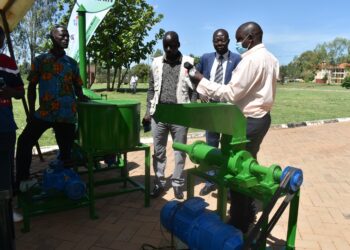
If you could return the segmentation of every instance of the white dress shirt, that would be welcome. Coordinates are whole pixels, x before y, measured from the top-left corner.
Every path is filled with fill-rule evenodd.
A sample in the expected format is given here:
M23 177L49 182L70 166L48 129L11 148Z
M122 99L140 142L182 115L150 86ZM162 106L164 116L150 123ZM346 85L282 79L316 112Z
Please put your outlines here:
M214 82L217 69L219 62L219 60L220 54L216 53L216 56L211 69L210 76L210 81ZM228 59L228 52L229 54L228 50L223 56L222 62L223 70L223 78L221 83L220 81L220 84L224 84L225 79L225 75Z
M197 86L197 92L203 95L222 102L229 102L237 105L246 117L260 118L270 111L274 102L276 90L276 84L279 74L279 61L267 50L263 44L259 44L242 54L242 59L233 72L230 82L226 85L218 84L207 79L203 78Z

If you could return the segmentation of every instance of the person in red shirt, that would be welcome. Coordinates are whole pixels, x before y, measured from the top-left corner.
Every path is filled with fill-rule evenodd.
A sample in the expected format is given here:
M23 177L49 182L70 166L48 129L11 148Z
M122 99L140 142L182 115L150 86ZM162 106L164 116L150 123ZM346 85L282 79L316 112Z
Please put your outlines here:
M6 190L13 191L15 187L14 184L14 157L16 138L16 131L17 127L14 118L12 106L12 98L21 99L24 95L24 91L23 82L19 74L19 71L14 60L3 53L5 46L5 34L2 28L0 26L0 100L0 163L0 191ZM14 220L17 221L21 220L20 215L14 213ZM10 166L10 169L5 167Z

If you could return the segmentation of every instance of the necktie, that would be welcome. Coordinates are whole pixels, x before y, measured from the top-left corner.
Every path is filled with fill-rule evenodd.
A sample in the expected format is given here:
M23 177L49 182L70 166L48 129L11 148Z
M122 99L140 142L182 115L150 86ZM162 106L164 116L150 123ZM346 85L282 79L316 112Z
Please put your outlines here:
M215 81L217 83L222 84L223 78L223 64L222 66L223 60L223 56L221 55L220 54L218 62L219 61L216 71L215 76L214 82Z

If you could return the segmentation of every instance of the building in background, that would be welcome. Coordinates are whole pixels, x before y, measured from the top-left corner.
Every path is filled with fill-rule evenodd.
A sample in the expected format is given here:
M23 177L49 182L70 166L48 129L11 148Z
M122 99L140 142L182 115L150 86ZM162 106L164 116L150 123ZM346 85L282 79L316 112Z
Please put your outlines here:
M335 65L327 65L324 61L316 73L316 75L314 81L316 83L323 84L321 83L327 84L331 83L340 84L342 83L345 77L350 76L350 63L342 63L338 65L334 66Z

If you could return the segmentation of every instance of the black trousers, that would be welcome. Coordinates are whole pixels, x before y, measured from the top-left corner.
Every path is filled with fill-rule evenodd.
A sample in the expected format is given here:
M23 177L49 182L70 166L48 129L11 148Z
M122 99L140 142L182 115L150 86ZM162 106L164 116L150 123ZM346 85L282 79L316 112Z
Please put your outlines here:
M50 122L44 121L36 118L32 118L29 122L18 139L16 155L16 168L17 172L16 179L16 186L18 190L20 182L29 178L30 174L30 167L32 159L32 149L35 144L46 130L50 128L54 129L56 141L58 145L60 152L60 158L63 162L65 166L67 165L71 165L71 152L75 136L75 124L67 123Z
M230 216L229 224L231 224L242 231L244 233L248 232L249 227L255 220L256 212L256 208L254 203L254 199L246 196L233 190L230 190L231 200L231 204L229 212ZM257 159L257 154L260 148L260 144L261 144L270 126L271 122L271 118L270 113L268 113L261 118L247 118L247 131L246 135L248 140L250 141L246 146L246 150L251 153L254 158Z
M0 132L0 160L3 164L0 165L0 191L3 190L13 190L14 186L14 155L16 139L16 133L17 132L13 131L12 132L8 132L4 133ZM8 163L9 164L4 164L4 163Z
M12 171L13 160L15 141L16 136L15 131L7 133L0 133L0 249L15 249L15 245L14 222L13 224L11 189L12 183L11 179Z

